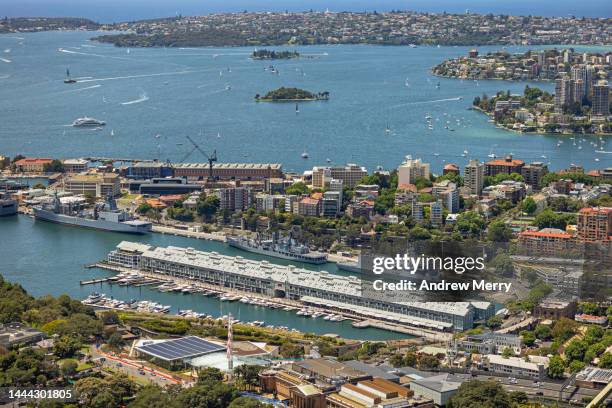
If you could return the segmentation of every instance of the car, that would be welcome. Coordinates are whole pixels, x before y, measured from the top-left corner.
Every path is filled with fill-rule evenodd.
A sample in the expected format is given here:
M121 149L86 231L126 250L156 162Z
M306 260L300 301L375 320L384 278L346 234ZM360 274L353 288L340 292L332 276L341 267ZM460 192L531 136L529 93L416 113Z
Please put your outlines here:
M146 374L143 370L139 370L138 373L141 375L145 375Z
M151 376L156 376L155 372L151 372Z
M101 357L99 360L102 362L105 362L106 360L106 358L105 357Z
M122 367L124 365L120 362L119 362L115 365L118 367Z
M543 392L541 391L539 391L535 393L535 395L542 396L543 394Z

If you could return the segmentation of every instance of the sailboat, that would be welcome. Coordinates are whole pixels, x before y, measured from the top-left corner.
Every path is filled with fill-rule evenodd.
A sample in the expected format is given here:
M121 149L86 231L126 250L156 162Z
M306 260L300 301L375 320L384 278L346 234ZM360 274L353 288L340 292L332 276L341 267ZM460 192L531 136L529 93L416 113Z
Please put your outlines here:
M387 133L387 134L391 132L391 130L388 123L387 124L385 129L385 133Z
M295 109L295 113L298 114L299 112L299 108L297 103L296 102Z
M304 159L308 159L309 156L307 152L305 150L301 155L302 158Z
M71 78L69 69L66 69L66 77L64 81L64 83L69 84L74 83L78 82L77 81Z

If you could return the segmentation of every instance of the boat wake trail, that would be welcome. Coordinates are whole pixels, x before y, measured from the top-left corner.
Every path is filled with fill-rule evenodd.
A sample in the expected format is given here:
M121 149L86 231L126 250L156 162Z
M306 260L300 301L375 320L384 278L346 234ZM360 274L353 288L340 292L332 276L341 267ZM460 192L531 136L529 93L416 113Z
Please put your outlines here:
M92 89L98 88L102 86L103 85L97 84L95 85L94 85L82 88L75 89L69 90L62 92L62 94L69 93L79 92Z
M7 79L11 76L8 74L4 75L0 75L0 79Z
M452 97L454 98L436 99L438 100L422 101L412 102L391 106L391 108L396 108L406 106L415 105L426 104L443 102L458 101L464 99L461 97Z
M192 71L186 70L184 71L180 71L160 73L133 75L113 77L103 78L97 78L87 79L79 81L80 83L91 82L107 81L116 80L129 79L162 76L181 75L185 74L194 73L198 71Z
M143 93L138 99L121 103L121 105L130 105L140 103L149 100L149 97L145 94L147 93Z
M12 61L8 59L2 58L0 58L0 61L7 63L11 63Z

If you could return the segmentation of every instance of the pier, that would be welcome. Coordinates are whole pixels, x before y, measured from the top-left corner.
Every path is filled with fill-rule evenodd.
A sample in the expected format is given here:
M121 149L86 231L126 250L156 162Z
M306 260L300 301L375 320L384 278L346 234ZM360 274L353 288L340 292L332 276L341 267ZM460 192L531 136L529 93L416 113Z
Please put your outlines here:
M101 283L106 282L110 280L110 278L102 278L98 279L86 280L82 280L78 283L81 285L87 285Z

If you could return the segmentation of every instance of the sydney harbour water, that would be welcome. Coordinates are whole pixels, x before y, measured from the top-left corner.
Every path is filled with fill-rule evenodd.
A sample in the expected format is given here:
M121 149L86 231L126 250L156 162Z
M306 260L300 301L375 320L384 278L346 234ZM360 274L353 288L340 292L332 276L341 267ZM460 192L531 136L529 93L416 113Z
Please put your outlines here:
M431 163L433 171L440 171L445 162L455 162L461 166L470 158L486 159L490 153L501 155L511 153L527 161L542 160L556 170L575 162L588 168L603 167L608 155L595 155L590 136L576 144L567 142L557 147L558 136L523 135L498 129L483 114L468 110L475 96L508 89L517 93L522 92L525 82L481 81L463 81L432 77L429 69L443 59L466 54L469 47L442 47L326 46L298 47L298 51L312 58L284 61L255 61L248 59L253 47L125 49L88 41L95 32L51 32L35 34L0 35L0 119L0 152L9 155L21 154L57 157L101 156L182 160L192 148L184 136L189 134L207 150L217 149L220 162L281 162L286 170L302 171L317 164L354 162L372 169L379 165L389 168L396 167L408 153ZM316 92L330 91L330 101L302 103L296 115L294 104L256 103L253 97L281 86L295 86ZM84 114L108 122L104 130L77 129L65 126ZM66 67L79 82L68 85L63 83ZM434 129L429 131L424 117L429 114L434 117ZM197 151L185 160L206 161ZM278 68L279 75L263 69L271 64ZM507 47L510 52L525 51L527 47ZM547 90L553 91L553 83L538 83ZM480 47L481 54L500 47ZM307 161L300 157L304 150L311 156Z

